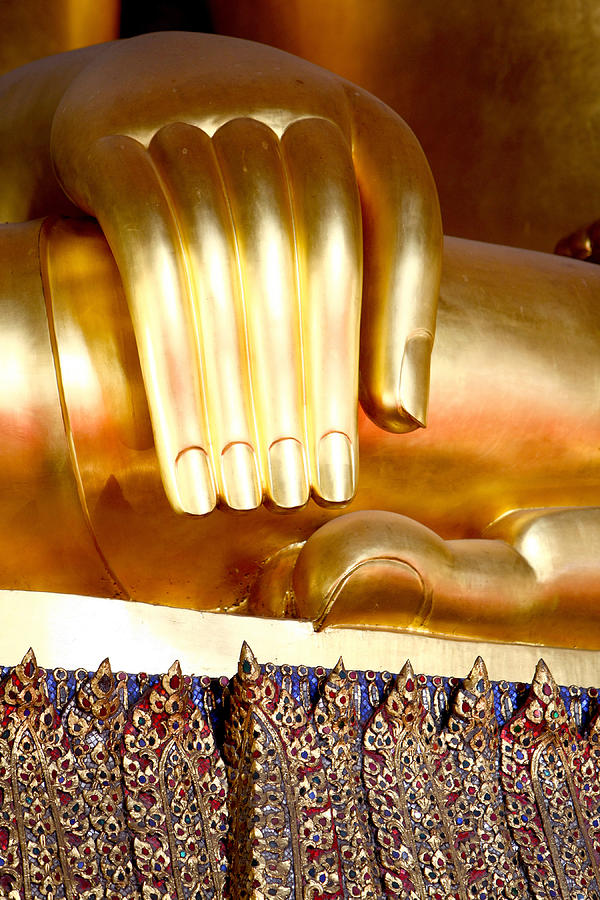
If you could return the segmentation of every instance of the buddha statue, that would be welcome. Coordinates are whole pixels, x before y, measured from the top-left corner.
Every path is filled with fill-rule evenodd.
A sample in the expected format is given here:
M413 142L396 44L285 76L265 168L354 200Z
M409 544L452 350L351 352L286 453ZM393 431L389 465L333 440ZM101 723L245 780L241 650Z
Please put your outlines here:
M600 719L596 689L600 645L598 604L599 270L571 258L442 236L437 194L424 154L403 120L360 86L272 48L230 38L181 33L156 34L90 47L79 46L114 23L115 5L63 0L65 53L23 66L0 80L0 194L5 225L0 226L0 536L0 653L15 662L23 639L41 649L1 673L0 894L10 899L193 897L594 897L599 885ZM594 255L594 225L560 244L572 256ZM393 21L401 7L374 2L370 25ZM519 216L491 223L503 234L524 225ZM238 28L248 8L239 0L229 21ZM5 5L18 23L26 3ZM423 34L425 8L415 11L415 26ZM305 23L318 10L306 0ZM501 177L488 196L501 197Z
M428 164L411 131L389 108L353 84L276 50L216 36L167 33L71 51L10 72L0 83L3 227L0 236L3 359L3 440L2 567L4 587L130 598L194 608L308 619L318 626L387 627L470 638L600 649L597 605L598 485L598 272L584 264L528 251L447 238L442 262L439 206Z

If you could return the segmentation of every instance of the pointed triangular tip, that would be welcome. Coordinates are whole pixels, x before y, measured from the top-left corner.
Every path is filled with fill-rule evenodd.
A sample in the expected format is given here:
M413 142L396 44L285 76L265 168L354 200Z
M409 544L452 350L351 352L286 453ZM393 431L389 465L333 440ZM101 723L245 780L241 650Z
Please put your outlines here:
M172 664L168 670L168 677L178 676L181 680L182 674L180 662L177 658Z
M21 664L23 667L27 663L33 663L37 669L37 662L35 654L31 646L23 657Z
M96 675L100 676L107 675L112 676L112 670L109 658L105 657L101 662L98 667L96 671Z
M549 685L555 694L558 690L557 685L549 668L542 657L540 658L537 664L532 683L534 687L536 686L540 687L545 684Z
M332 674L339 675L346 670L345 668L342 656L340 656L335 666L332 671Z
M92 689L96 697L99 698L107 695L114 689L114 679L109 659L106 657L99 665L91 680Z
M537 664L531 687L532 691L542 703L545 707L554 702L561 705L560 690L549 668L543 659L540 659Z
M34 679L38 670L38 664L33 649L30 647L23 657L22 661L17 667L17 674L20 679L30 680Z
M240 655L240 662L249 661L253 664L257 662L252 650L249 645L246 641L244 641L241 648Z
M400 672L399 677L402 678L414 678L415 677L413 668L410 659L407 659L405 663Z
M33 649L30 647L24 656L20 664L17 664L12 671L14 675L19 681L29 683L33 682L41 675Z
M545 678L551 678L553 677L544 659L540 657L537 664L534 677L538 676Z
M255 680L258 676L260 669L259 665L248 643L244 641L241 648L238 666L238 674L241 679L246 680Z
M411 663L408 658L396 679L395 688L399 693L413 693L416 689L416 683L415 674Z
M484 693L489 686L489 678L486 665L482 657L478 656L464 682L465 689L473 693Z
M162 687L170 695L186 693L187 691L181 669L180 661L176 659L169 668L166 673L162 675L161 681ZM157 696L161 693L158 684L153 687L151 696Z
M476 670L479 672L484 673L487 677L487 668L485 662L482 657L478 655L474 663L472 668L472 672Z

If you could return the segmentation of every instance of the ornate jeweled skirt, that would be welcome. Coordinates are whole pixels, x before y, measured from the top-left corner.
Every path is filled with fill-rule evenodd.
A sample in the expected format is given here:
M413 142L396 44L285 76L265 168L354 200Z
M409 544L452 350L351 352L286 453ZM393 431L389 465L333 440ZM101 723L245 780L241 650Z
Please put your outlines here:
M40 669L31 650L15 669L5 669L0 687L0 897L173 898L188 900L215 897L336 898L518 898L525 897L590 898L600 896L600 722L595 689L559 688L541 661L530 685L490 682L481 658L465 680L416 676L408 662L399 674L346 671L341 660L333 671L259 664L245 644L233 680L183 676L177 662L164 676L113 674L107 660L94 672Z

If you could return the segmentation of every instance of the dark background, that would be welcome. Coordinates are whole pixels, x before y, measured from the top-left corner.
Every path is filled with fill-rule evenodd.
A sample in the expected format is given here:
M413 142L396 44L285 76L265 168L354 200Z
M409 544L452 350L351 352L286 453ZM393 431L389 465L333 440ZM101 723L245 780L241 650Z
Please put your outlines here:
M200 0L179 0L175 2L167 0L122 0L121 23L121 37L129 37L148 32L163 30L179 30L211 32L212 28L208 5Z

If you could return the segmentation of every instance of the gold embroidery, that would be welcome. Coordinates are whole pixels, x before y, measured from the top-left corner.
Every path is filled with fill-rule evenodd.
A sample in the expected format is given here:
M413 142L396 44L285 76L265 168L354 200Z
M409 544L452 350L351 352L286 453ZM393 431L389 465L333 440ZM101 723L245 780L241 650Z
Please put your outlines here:
M432 744L437 738L432 716L423 705L411 665L407 661L386 700L370 721L364 736L364 763L363 774L374 824L377 831L377 843L387 896L419 898L455 898L465 900L464 886L465 882L461 861L456 854L444 801L440 802L433 772Z
M590 742L583 741L569 717L557 687L546 665L540 660L525 706L502 730L502 782L505 793L509 824L527 870L528 878L535 896L582 900L599 897L598 859L595 854L587 810L580 802L581 789L585 784L578 773L583 760L589 759Z
M570 688L570 714L547 668L540 662L526 704L515 714L515 688L502 682L495 691L500 710L513 716L502 729L499 753L493 690L481 659L450 699L442 678L416 677L408 663L381 704L378 684L390 683L389 673L366 673L363 680L339 663L328 676L318 668L314 703L315 678L304 668L260 666L245 645L224 713L208 679L201 679L202 706L212 717L223 715L231 820L227 816L227 774L209 722L191 696L191 680L182 676L178 662L128 710L127 677L114 677L106 659L93 675L56 670L48 679L30 651L0 684L0 896L13 900L202 900L213 897L330 900L393 897L426 900L516 900L531 895L549 900L597 900L600 896L600 717L593 718L586 738L577 731L588 708L584 690ZM361 702L378 707L364 730L357 715ZM47 690L55 691L61 715L50 702ZM150 679L142 673L136 685L149 685Z
M134 836L134 854L144 900L163 898L183 900L205 900L223 897L226 872L225 844L227 829L226 782L225 769L217 750L210 725L190 699L188 684L182 675L179 663L175 662L168 672L134 707L125 728L123 765L127 813L130 829Z
M229 715L226 719L225 752L231 783L232 844L235 849L232 864L231 888L233 897L256 898L266 896L312 898L344 896L340 845L317 733L312 716L282 687L263 674L248 646L244 644L236 678L231 686ZM355 834L354 843L362 860L365 853ZM344 824L343 804L340 800L340 825Z
M448 723L432 746L438 795L446 810L451 826L456 857L460 858L465 879L465 894L471 898L502 898L513 900L528 897L528 890L511 841L498 781L498 729L494 710L492 689L483 660L479 657L452 701Z
M3 794L2 815L10 834L7 840L10 856L3 857L0 872L1 883L22 894L26 899L43 896L50 900L58 896L89 898L102 897L94 844L88 837L89 823L73 756L64 727L43 690L43 676L31 649L0 686L0 775Z
M83 796L89 810L90 836L94 841L102 875L106 883L106 900L137 899L139 894L133 873L131 839L128 831L123 808L121 745L126 716L122 685L115 682L108 659L105 659L91 678L85 676L64 712L73 751L77 764Z
M575 785L575 789L588 824L588 834L592 847L592 851L597 863L600 858L600 712L597 711L591 723L587 740L583 739L579 745L579 753L573 758L573 764L570 769Z
M322 686L322 691L314 712L314 720L320 741L322 758L327 779L344 881L345 897L377 898L380 894L379 875L375 858L372 836L368 824L367 811L360 770L360 733L357 713L354 703L354 681L345 670L341 659Z

